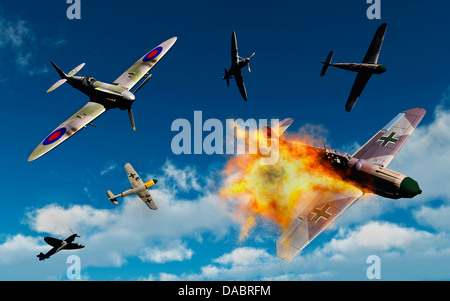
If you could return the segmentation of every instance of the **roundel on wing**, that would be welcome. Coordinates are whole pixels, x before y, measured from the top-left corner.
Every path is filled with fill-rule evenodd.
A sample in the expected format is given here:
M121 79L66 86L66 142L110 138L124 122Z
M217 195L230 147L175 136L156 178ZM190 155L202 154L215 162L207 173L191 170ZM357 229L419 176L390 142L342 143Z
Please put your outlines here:
M64 127L56 130L52 133L44 140L42 144L44 145L48 145L53 143L60 139L66 132L67 129Z
M144 62L150 61L151 60L158 56L162 51L164 49L161 47L157 47L151 51L146 55L144 56L143 61Z

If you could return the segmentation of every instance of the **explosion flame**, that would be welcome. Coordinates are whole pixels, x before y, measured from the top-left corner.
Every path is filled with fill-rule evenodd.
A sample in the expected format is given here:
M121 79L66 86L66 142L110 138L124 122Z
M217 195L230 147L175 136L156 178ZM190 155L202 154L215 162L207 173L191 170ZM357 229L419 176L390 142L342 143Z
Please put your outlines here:
M241 228L240 240L246 239L250 230L256 225L256 216L271 221L278 225L283 231L287 229L291 220L298 214L298 209L310 193L316 191L344 191L352 188L355 184L344 181L324 157L324 149L308 146L315 140L307 136L303 137L296 137L287 141L279 140L279 161L273 165L261 165L261 155L240 155L229 160L223 172L226 180L226 186L220 190L222 198L236 201L235 213L237 217L244 215L245 221ZM257 135L261 140L261 134Z

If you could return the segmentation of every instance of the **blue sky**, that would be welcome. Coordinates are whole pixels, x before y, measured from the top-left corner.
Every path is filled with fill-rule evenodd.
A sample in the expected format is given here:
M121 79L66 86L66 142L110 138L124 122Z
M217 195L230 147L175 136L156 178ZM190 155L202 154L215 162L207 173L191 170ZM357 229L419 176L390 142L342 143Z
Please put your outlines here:
M375 254L381 258L383 280L450 279L450 249L450 194L445 184L450 164L447 154L450 144L450 79L448 75L450 47L447 0L423 3L407 1L382 2L381 20L369 20L366 16L367 5L364 0L340 1L254 1L127 1L82 1L81 21L66 18L67 1L41 0L25 4L11 1L0 5L0 84L3 102L1 125L2 191L0 217L0 280L66 280L67 255L80 255L84 280L366 280L367 256ZM289 130L294 133L309 125L319 130L329 146L352 153L398 113L416 107L423 107L429 112L390 167L417 180L425 193L410 200L362 199L352 207L333 225L290 262L282 262L276 257L275 244L280 233L274 225L262 221L243 243L238 240L240 226L218 194L223 181L220 171L230 157L219 155L173 155L170 146L175 133L171 131L171 123L180 117L193 121L194 111L201 110L205 119L250 118L263 119L292 117L295 121ZM58 78L49 61L55 61L66 73L85 61L81 75L111 83L148 50L174 36L178 37L176 44L152 71L153 78L138 94L133 107L137 130L132 132L126 111L114 110L107 112L94 122L96 128L85 129L45 156L31 163L27 162L28 155L49 133L88 101L86 96L66 85L49 94L44 93ZM372 78L352 112L348 113L343 109L356 74L332 68L324 79L319 76L321 64L330 50L334 50L336 62L361 61L376 29L383 21L389 24L379 62L387 66L388 72ZM143 178L160 180L151 192L159 207L158 211L150 213L138 198L128 196L115 208L106 198L105 189L118 193L129 188L123 167L129 161ZM249 97L247 103L242 100L233 82L229 89L221 78L230 61L230 37L233 30L237 33L240 54L246 57L256 52L251 62L252 72L243 71ZM70 228L82 236L78 240L87 247L77 252L60 252L46 262L39 262L35 256L50 249L43 241L44 236L68 237Z

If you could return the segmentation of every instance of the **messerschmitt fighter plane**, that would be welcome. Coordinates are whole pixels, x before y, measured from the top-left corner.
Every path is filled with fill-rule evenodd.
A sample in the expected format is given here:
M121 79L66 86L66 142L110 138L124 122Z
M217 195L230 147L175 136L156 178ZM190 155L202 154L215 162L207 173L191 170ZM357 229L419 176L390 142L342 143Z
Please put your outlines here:
M153 199L148 190L148 188L156 184L157 180L154 179L144 183L141 178L134 169L128 162L125 166L125 169L129 179L132 189L127 190L115 196L110 190L105 191L109 199L114 205L118 204L117 198L118 198L134 194L137 194L141 199L150 209L154 210L158 209Z
M91 122L109 109L118 108L122 110L128 110L131 125L135 130L135 123L131 107L135 99L135 94L147 83L151 75L147 74L153 67L167 52L174 44L178 38L174 37L156 47L145 55L135 63L124 73L111 84L98 81L91 77L74 76L84 67L84 63L80 65L70 72L66 74L52 62L52 64L62 79L55 83L47 92L51 92L66 82L78 90L90 97L90 101L86 105L58 127L46 137L30 155L27 161L33 161L47 153L80 130L88 125L92 125ZM131 93L131 89L143 78L145 78L138 88Z
M383 65L377 63L386 31L387 26L386 22L378 28L362 63L331 63L334 53L332 50L328 55L326 61L321 63L324 64L320 75L323 77L326 73L330 65L331 66L346 70L352 71L358 73L355 80L351 91L345 107L347 112L350 112L359 98L367 83L373 74L383 74L388 69Z
M53 247L52 249L45 254L41 253L37 255L37 256L41 262L42 261L49 258L54 254L62 250L67 250L80 249L85 247L84 245L73 243L76 237L81 237L76 234L73 234L64 240L60 240L52 237L45 237L44 239L46 243Z
M256 54L254 53L248 58L243 58L239 56L236 37L236 34L233 30L232 35L231 44L231 61L232 65L228 71L225 67L225 76L222 78L227 81L227 85L230 86L229 80L234 77L237 85L239 89L241 95L246 102L247 100L247 94L241 70L243 67L248 66L249 73L251 71L249 62L252 57Z
M398 153L426 113L425 109L417 108L402 112L384 127L353 155L337 150L307 146L315 149L321 156L330 169L350 184L350 188L339 191L313 191L299 200L295 215L288 228L277 241L277 256L282 259L290 259L304 248L340 216L365 193L373 193L390 199L411 198L422 193L417 182L411 178L387 168L390 163Z

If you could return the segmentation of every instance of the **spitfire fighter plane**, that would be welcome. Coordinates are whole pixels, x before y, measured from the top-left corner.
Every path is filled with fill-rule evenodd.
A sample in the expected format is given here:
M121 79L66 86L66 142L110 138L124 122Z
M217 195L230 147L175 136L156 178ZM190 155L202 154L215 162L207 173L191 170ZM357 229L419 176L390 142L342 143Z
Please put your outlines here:
M53 247L52 249L45 254L41 253L37 255L37 256L41 262L42 261L49 258L54 254L62 250L70 250L84 248L84 246L80 244L74 243L72 242L74 241L76 237L81 237L76 234L73 234L64 240L60 240L52 237L45 237L44 239L46 243Z
M302 250L324 230L330 225L364 194L362 190L392 199L407 198L412 198L422 193L417 182L411 178L387 168L390 163L403 146L426 113L425 109L417 108L402 112L398 115L357 151L352 156L342 151L318 148L313 146L307 146L314 148L323 155L324 162L344 180L352 184L349 189L342 191L312 191L310 195L301 199L298 203L297 213L286 230L277 241L277 256L282 259L290 259Z
M231 61L232 65L228 71L225 67L225 76L222 78L227 81L228 88L230 84L229 81L234 76L237 85L239 89L241 95L246 102L247 100L247 94L241 70L243 67L248 66L249 73L251 71L249 61L253 57L255 53L254 53L248 58L243 58L239 56L236 37L236 34L233 30L232 35L231 44Z
M331 63L334 53L332 50L328 55L326 61L321 63L324 64L320 75L324 77L329 67L331 66L346 70L352 71L358 73L355 80L351 91L345 107L347 112L350 112L359 98L367 83L373 74L383 74L388 69L383 65L377 63L386 31L387 26L386 22L378 28L367 52L362 62L363 63Z
M132 105L135 100L135 94L147 83L151 76L148 73L176 42L177 38L173 37L156 47L141 58L136 62L124 73L111 84L98 81L91 77L75 76L84 67L84 63L80 65L70 72L66 74L52 62L52 64L62 79L55 83L47 92L51 92L66 82L76 89L90 97L89 102L81 109L64 122L48 135L36 148L29 156L28 161L33 161L47 153L80 130L88 125L92 125L91 122L109 109L118 108L122 110L128 110L130 121L133 128L135 131L135 123L132 111ZM144 81L132 92L130 91L144 77Z
M134 194L137 194L141 199L150 209L154 210L158 209L153 199L148 190L148 188L156 184L157 180L154 179L144 183L141 178L134 169L128 162L125 166L125 169L129 179L132 189L127 190L115 196L110 190L105 191L109 199L114 205L118 204L117 198L118 198Z

